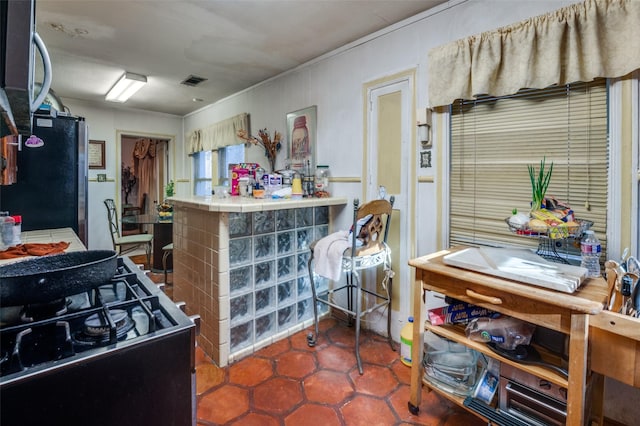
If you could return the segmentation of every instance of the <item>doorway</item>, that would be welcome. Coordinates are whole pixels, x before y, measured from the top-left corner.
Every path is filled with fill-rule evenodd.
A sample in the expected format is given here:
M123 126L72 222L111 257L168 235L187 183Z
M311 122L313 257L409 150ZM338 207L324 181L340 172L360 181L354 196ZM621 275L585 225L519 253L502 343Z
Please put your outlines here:
M173 137L161 135L130 133L119 133L118 141L119 141L121 169L119 178L121 217L130 214L145 214L154 213L156 205L164 200L165 196L164 188L169 181L169 148L173 141ZM123 225L123 233L136 232L135 228L126 230Z
M413 118L415 114L415 73L412 71L365 84L366 101L366 147L364 157L365 182L363 182L363 198L368 200L379 198L380 187L384 187L387 199L393 195L395 199L388 242L392 252L392 265L394 271L392 303L392 336L399 336L400 330L411 311L411 287L409 270L406 266L412 253L411 247L415 240L411 236L414 225L412 177L416 174L413 163L415 146L413 127ZM376 323L374 329L383 328L383 324Z

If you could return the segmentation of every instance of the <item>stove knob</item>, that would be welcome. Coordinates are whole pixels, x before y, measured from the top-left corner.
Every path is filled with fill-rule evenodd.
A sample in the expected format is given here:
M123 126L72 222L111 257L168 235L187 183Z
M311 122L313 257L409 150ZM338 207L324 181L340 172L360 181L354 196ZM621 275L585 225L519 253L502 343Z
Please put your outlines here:
M160 291L164 292L162 293L166 293L165 290L165 284L163 283L160 283L156 284L156 285Z
M186 303L183 301L178 301L180 302L175 302L176 307L178 307L181 311L186 313Z
M200 315L196 315L189 316L189 318L195 325L195 335L198 336L200 335L201 321Z

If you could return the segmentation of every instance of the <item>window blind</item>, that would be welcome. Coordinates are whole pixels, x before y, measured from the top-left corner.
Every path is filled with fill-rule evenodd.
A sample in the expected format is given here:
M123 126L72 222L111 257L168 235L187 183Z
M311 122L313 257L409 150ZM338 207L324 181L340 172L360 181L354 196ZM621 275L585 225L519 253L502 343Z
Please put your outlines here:
M541 243L540 239L518 235L510 231L505 220L511 215L514 208L523 213L530 212L531 184L527 166L532 164L538 172L541 160L545 159L548 168L553 161L553 174L546 194L569 204L578 219L591 221L603 248L602 258L606 258L606 232L609 154L608 133L607 85L605 78L588 83L579 83L540 90L522 90L514 95L499 97L480 97L472 101L456 101L451 107L450 208L450 244L536 247ZM579 254L579 241L544 241L565 254Z

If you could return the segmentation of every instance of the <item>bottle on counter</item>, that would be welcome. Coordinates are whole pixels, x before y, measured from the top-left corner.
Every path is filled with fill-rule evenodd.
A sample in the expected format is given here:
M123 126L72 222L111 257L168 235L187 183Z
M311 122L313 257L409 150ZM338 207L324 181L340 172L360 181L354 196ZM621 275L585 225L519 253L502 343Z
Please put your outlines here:
M325 197L329 195L328 189L329 189L329 165L316 165L315 184L315 196L320 197Z
M0 229L2 244L2 249L5 249L14 245L13 243L14 239L14 235L15 219L11 216L9 216L9 212L0 212L0 219L1 231Z
M581 250L581 266L587 269L587 277L592 278L600 277L600 267L601 245L599 240L593 230L587 230L580 244Z
M12 245L16 246L22 243L21 236L21 224L22 222L21 215L14 215L13 218L15 222L15 224L13 230L13 243Z

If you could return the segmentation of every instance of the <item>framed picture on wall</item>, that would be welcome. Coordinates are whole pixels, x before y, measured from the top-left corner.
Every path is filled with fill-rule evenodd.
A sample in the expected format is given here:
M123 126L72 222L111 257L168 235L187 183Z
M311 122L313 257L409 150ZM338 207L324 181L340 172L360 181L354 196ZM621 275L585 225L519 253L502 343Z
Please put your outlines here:
M292 169L302 170L305 166L309 165L309 173L313 173L315 166L316 144L316 105L296 111L288 113L286 117L287 120L288 152L289 159Z
M105 141L90 140L88 146L88 163L89 169L105 169Z

